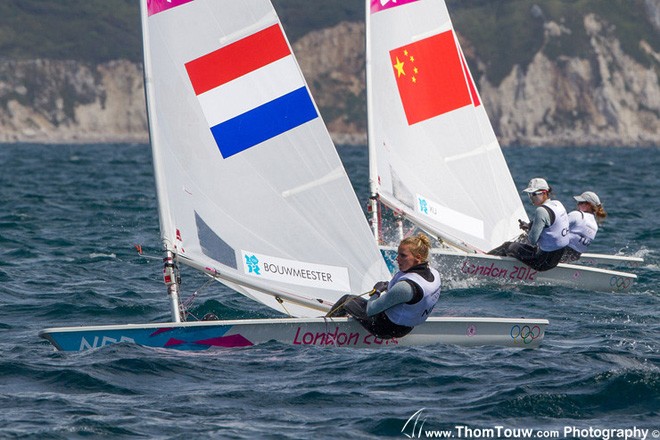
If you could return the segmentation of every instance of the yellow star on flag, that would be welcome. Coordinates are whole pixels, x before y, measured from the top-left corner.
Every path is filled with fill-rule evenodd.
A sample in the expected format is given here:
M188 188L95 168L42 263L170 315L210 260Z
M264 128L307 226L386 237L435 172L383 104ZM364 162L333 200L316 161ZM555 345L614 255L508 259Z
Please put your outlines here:
M395 68L397 72L397 78L404 74L405 77L405 72L403 66L404 66L404 62L400 61L398 57L396 57L396 62L394 65Z
M401 61L398 55L395 55L396 62L393 66L395 70L397 79L403 76L407 76L406 71L404 67L407 61L404 60L409 60L410 64L408 68L408 73L412 72L412 76L407 79L411 82L409 83L416 84L417 82L417 75L419 74L419 70L415 64L415 58L407 49L403 49L399 54L403 55L402 59L405 61Z

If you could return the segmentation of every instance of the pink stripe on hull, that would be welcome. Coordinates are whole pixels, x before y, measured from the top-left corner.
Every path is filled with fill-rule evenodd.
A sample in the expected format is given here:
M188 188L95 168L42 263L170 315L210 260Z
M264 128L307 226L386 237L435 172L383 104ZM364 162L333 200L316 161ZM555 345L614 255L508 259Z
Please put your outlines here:
M229 348L234 347L243 347L255 345L240 334L235 335L212 338L204 340L195 341L196 344L220 347L225 347Z

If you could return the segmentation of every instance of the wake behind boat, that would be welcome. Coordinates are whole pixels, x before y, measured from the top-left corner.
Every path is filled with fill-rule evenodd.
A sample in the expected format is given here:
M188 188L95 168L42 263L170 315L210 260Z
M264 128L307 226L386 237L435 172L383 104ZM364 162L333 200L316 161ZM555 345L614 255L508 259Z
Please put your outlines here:
M471 345L490 344L526 348L536 347L543 340L547 319L468 318L433 318L399 340L378 341L351 319L330 319L322 317L341 296L369 291L376 282L390 277L339 157L316 107L274 8L268 0L141 0L146 91L162 241L165 252L163 272L172 314L172 322L158 323L52 328L39 333L60 350L83 350L126 341L152 347L192 350L215 347L243 347L275 340L285 344L354 347L384 347L440 343ZM181 304L179 263L191 267L290 318L252 320L185 322L188 316Z
M443 246L436 254L438 264L466 276L464 262L477 267L495 264L485 253L507 241L513 241L520 234L518 219L528 222L528 218L457 38L444 0L413 0L398 2L366 0L367 91L371 222L376 239L382 244L381 203L394 211L399 221L406 220L439 240ZM636 278L635 274L588 267L584 263L626 264L635 258L591 254L590 258L572 265L563 265L525 281L533 284L542 279L544 283L576 286L574 280L580 280L579 288L595 290L628 290ZM506 265L510 274L514 260L504 257L497 263ZM488 279L479 275L474 271L475 278Z

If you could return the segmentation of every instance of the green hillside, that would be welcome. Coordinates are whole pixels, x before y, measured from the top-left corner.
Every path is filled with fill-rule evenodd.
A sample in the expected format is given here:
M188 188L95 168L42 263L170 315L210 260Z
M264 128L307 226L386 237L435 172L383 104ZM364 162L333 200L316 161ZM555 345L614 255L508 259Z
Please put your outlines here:
M141 37L139 13L139 4L137 0L0 0L0 58L19 59L45 58L60 59L73 59L95 62L101 62L121 58L141 62ZM273 0L290 38L294 41L309 31L335 25L342 21L362 21L365 14L362 0L326 0L322 2L311 0Z
M642 0L448 0L448 5L457 31L472 43L476 55L487 64L489 77L496 83L506 75L514 64L525 66L543 45L543 22L549 20L559 23L571 31L542 49L553 59L563 55L587 55L590 46L582 22L585 13L593 12L610 22L612 33L619 38L625 51L646 66L652 62L640 48L639 42L643 39L660 53L660 38L649 22ZM0 0L0 58L19 59L43 58L74 59L92 62L102 62L123 57L136 62L141 60L141 39L138 4L137 0ZM273 0L289 36L293 42L310 31L334 25L342 21L364 21L364 0Z
M0 0L0 57L14 59L48 58L57 59L73 59L96 62L106 61L112 59L124 58L136 61L141 59L141 37L138 1L132 0Z
M486 62L490 80L497 83L511 70L512 65L527 66L531 59L543 46L543 23L552 20L570 30L543 48L543 52L552 59L557 59L560 55L589 58L590 44L583 25L584 16L592 12L607 21L613 34L620 40L624 51L645 66L651 65L651 59L640 48L640 41L644 40L652 46L656 52L660 51L660 39L657 32L650 23L642 0L547 0L543 1L523 0L448 0L447 2L455 28L473 44L480 59Z
M363 0L327 0L323 1L313 0L272 0L289 38L294 41L309 32L315 30L333 26L343 21L364 21L364 16L365 8Z

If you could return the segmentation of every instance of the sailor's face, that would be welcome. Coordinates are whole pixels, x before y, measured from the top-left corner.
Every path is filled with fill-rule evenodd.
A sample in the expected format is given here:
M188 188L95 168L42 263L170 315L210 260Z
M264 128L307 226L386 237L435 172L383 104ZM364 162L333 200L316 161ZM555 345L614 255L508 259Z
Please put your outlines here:
M531 203L536 206L541 206L548 198L548 196L547 191L540 190L532 193L528 193Z
M578 202L577 205L578 210L584 212L594 213L595 212L591 204L587 202Z
M396 260L400 270L405 271L422 262L422 261L414 256L410 250L410 246L403 244L398 247L398 251Z

